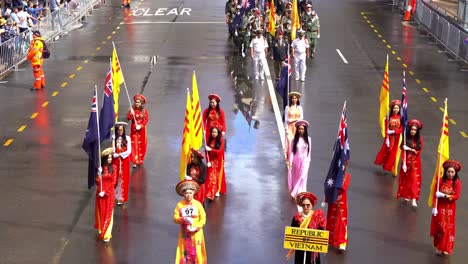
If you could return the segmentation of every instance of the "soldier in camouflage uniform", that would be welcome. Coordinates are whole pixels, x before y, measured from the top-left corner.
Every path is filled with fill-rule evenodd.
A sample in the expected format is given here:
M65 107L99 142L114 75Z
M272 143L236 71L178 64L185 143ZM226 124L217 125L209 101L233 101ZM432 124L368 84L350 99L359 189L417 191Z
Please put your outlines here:
M280 25L281 29L282 32L283 30L284 36L288 39L288 43L292 43L291 36L292 23L291 16L291 9L287 9L285 12L285 15L282 17Z
M234 34L234 29L233 29L231 24L234 18L239 11L238 7L237 9L238 3L238 1L236 0L231 0L229 4L227 2L225 8L226 20L226 24L227 22L229 32L231 36Z
M237 43L236 45L239 51L239 55L243 57L245 57L245 53L248 47L249 47L250 39L250 35L251 25L247 16L244 16L241 24L240 28L237 29L237 36L236 34L237 39Z
M306 32L306 36L309 41L311 56L313 58L315 54L318 41L320 37L320 26L319 19L314 9L313 11L311 3L306 5L306 10L303 14L301 20L303 24L303 28Z

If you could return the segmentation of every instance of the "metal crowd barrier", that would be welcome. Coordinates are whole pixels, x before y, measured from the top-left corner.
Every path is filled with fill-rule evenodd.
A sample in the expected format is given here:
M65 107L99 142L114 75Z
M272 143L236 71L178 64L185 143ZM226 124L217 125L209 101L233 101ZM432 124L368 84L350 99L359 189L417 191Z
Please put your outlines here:
M431 4L426 0L417 0L416 4L415 21L442 45L454 56L458 59L468 64L468 30L464 28L464 24L451 14ZM407 0L398 0L398 7L403 10L404 10Z
M0 44L0 76L4 74L13 68L17 69L18 65L25 61L32 38L32 30L40 30L43 38L48 42L60 35L68 32L73 26L77 22L84 20L84 18L92 14L94 7L102 1L100 0L72 0L65 6L45 16L36 24L30 29L11 39L5 42Z

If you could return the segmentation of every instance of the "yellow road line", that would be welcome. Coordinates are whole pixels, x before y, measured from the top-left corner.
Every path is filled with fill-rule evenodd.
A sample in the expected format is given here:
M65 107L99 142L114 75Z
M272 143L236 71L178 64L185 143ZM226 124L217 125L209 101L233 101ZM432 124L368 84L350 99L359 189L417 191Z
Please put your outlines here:
M86 64L90 61L87 60L85 60L84 63Z
M424 87L423 86L422 90L427 93L429 92L428 88Z
M116 34L116 31L113 31L112 34Z
M367 19L367 16L363 15L363 18L366 19Z
M77 75L73 74L70 74L69 77L71 79L72 79Z
M79 68L78 66L76 70L79 71L82 69L82 66L79 66Z
M439 110L442 112L446 111L445 110L444 108L440 107L439 106Z
M101 47L97 47L96 50L97 51L101 50Z
M414 72L410 70L409 73L410 75L414 75Z
M464 131L460 131L460 134L465 138L467 138L468 136Z
M384 39L382 39L382 42L384 43L388 42Z
M374 25L371 24L370 27L373 28L374 28Z
M106 41L102 41L101 44L103 44L103 45L107 43Z
M451 119L448 120L454 125L456 125L457 124L455 120Z
M415 79L415 80L419 85L421 82L421 80L419 79Z
M125 23L123 22L118 23L121 25L122 25Z
M402 66L406 68L408 67L407 64L403 63Z
M386 47L390 49L391 49L391 45L387 45Z
M370 20L366 20L366 22L370 24L372 22Z
M56 91L52 93L53 98L54 97L58 95L59 93L60 92Z
M26 127L26 125L24 125L20 127L17 131L18 132L23 132Z
M108 36L107 39L111 39L112 37L113 36Z
M430 97L433 102L437 102L437 99L434 97Z
M375 31L373 32L378 33L378 30L376 29L373 30Z
M36 118L38 114L36 111L35 113L34 113L29 117L32 119Z
M397 51L392 50L392 54L394 54L395 56L396 52Z
M62 88L66 87L68 84L67 82L63 82L61 85Z
M50 103L47 101L43 103L42 106L43 107L45 107Z
M13 139L9 138L11 139L9 139L2 145L6 147L10 145L13 141Z
M379 34L378 37L381 38L382 38L382 35Z
M401 57L397 57L397 60L400 61L401 61Z
M120 26L117 26L116 29L120 29Z

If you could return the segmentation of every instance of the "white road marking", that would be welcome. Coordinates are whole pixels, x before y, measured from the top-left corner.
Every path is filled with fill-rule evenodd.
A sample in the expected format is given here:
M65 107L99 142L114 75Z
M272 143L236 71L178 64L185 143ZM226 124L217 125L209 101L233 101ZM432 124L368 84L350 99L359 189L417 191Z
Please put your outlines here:
M283 151L284 154L286 154L285 147L285 135L284 124L281 116L281 112L278 103L270 72L266 58L263 64L268 88L268 89L272 104L274 112L279 133Z
M336 49L337 52L345 64L348 64L348 62L339 49Z

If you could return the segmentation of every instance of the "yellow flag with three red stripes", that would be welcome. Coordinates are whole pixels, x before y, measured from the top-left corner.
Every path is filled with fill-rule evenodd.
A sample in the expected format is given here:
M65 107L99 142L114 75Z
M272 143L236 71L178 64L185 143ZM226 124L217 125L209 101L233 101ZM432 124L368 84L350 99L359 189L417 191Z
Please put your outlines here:
M182 139L182 144L180 156L180 180L184 180L186 173L186 168L188 161L190 157L191 139L191 134L193 130L193 121L192 108L189 89L187 87L187 97L186 108L185 112L184 125Z
M192 76L192 103L191 101L192 110L193 130L191 134L191 144L193 149L198 150L201 148L203 141L203 136L204 130L202 122L201 108L199 95L196 77L195 70Z

